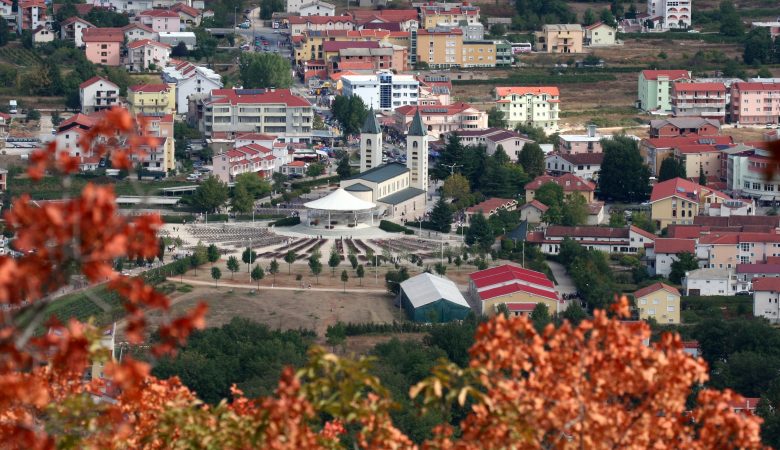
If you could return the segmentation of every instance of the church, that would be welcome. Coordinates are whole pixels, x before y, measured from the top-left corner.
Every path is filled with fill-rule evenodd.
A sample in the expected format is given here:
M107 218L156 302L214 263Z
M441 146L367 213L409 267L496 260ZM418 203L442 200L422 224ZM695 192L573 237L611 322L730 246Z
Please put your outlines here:
M406 165L395 163L382 164L383 152L383 141L382 132L372 107L361 130L360 141L360 164L361 173L340 182L340 187L361 200L376 203L379 217L414 220L425 213L428 181L428 137L418 110L414 117L406 139L407 160Z

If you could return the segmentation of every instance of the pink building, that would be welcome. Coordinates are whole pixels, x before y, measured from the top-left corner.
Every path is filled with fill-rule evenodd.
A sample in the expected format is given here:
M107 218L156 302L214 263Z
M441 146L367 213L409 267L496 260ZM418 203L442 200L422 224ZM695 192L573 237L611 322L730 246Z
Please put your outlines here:
M466 103L455 103L450 105L421 106L419 110L428 135L436 139L440 139L450 132L458 130L472 130L488 128L488 114ZM406 133L418 108L412 105L407 105L395 109L394 115L395 125L402 133Z
M178 32L181 30L180 21L180 17L178 13L174 11L166 10L154 9L152 10L147 10L140 13L136 16L136 20L149 27L157 33L164 32Z
M754 264L766 262L770 258L780 256L780 235L773 233L765 233L743 232L738 233L722 232L713 232L706 235L701 236L696 247L697 257L705 262L705 267L714 268L736 268L738 264Z
M92 63L118 67L121 63L121 52L124 41L124 31L120 28L88 28L83 31L82 38L85 45L85 54L87 59Z
M742 124L775 124L780 123L780 83L746 82L737 82L732 85L731 90L731 118L732 122Z
M275 166L274 162L276 158L271 149L255 144L251 144L229 150L214 157L214 175L224 182L234 182L236 176L245 173L256 173L262 178L270 178Z

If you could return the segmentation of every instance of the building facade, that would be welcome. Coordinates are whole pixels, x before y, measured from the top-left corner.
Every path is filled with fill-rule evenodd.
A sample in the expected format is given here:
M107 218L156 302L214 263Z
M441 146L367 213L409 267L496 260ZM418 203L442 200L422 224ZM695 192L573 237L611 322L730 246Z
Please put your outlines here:
M169 45L150 40L138 40L127 45L127 49L126 68L130 71L141 72L149 70L158 70L168 65L170 61L171 48Z
M194 96L201 98L207 98L213 90L223 88L221 76L214 71L205 67L195 65L185 61L172 66L164 67L162 74L162 78L165 83L176 83L176 101L178 114L187 114L189 109L190 98Z
M132 114L152 114L156 113L169 114L175 114L176 110L176 86L173 84L148 84L144 85L129 86L128 90L128 108Z
M509 128L514 128L518 125L529 125L537 128L541 128L548 133L556 132L558 128L560 105L560 95L557 87L495 87L496 107L503 113Z
M692 82L690 83L674 83L672 88L671 101L672 113L676 116L692 116L716 119L721 122L725 122L727 109L726 86L722 83L704 83Z
M634 292L634 296L639 313L639 318L643 320L655 319L659 324L679 324L681 307L680 300L680 292L675 288L664 283L656 283Z
M780 124L780 83L748 82L739 82L733 84L731 88L731 121L743 125Z
M690 28L692 15L692 0L647 0L647 14L652 18L658 18L654 22L659 24L661 30L673 28Z
M118 104L119 94L120 89L117 85L108 80L101 77L93 77L79 85L79 91L81 110L82 113L91 113L103 110L108 109Z
M690 81L691 76L689 71L683 70L645 70L640 73L638 81L638 98L637 107L645 111L654 111L666 113L672 113L671 99L672 95L672 88L675 83Z
M359 96L366 106L383 111L391 111L402 106L412 105L417 106L418 100L419 82L411 75L399 75L389 71L385 71L370 75L346 75L341 78L343 85L342 91L344 96Z
M580 24L548 24L543 26L541 31L535 33L536 41L535 50L539 52L554 53L570 53L577 54L583 52L583 45L585 32Z
M125 36L123 30L119 28L89 28L82 31L82 36L85 46L85 56L92 63L110 66L121 66L122 47L124 43Z

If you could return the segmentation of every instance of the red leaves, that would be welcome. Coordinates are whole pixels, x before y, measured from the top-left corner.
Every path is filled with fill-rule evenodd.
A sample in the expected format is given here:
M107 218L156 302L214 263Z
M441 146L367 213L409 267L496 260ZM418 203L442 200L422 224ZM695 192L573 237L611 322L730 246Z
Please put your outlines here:
M181 345L185 343L187 338L193 330L205 328L205 316L208 310L208 305L204 302L200 302L194 309L188 312L185 316L177 318L170 323L160 326L158 332L161 342L155 345L151 352L157 356L173 352L177 344Z

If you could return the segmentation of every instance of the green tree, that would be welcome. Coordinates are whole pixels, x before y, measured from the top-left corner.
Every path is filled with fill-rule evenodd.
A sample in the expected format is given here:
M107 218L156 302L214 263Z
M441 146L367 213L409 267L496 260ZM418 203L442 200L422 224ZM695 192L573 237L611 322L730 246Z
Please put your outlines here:
M439 197L431 213L430 222L433 229L445 233L449 233L451 226L453 217L451 208L444 199L443 197Z
M293 250L289 250L285 255L284 260L288 265L288 274L292 273L291 272L291 265L295 262L297 258L297 253Z
M488 126L491 127L503 128L507 128L508 124L503 112L495 107L493 107L488 110Z
M349 161L349 156L345 154L339 161L336 171L340 179L346 179L350 177L352 170Z
M58 96L62 95L65 91L65 86L61 76L60 68L55 64L49 63L45 63L43 69L46 73L48 77L49 81L48 91L48 95L53 96Z
M669 156L662 161L659 171L658 180L660 182L676 178L687 178L685 165L679 159L672 156Z
M319 176L323 174L325 168L322 164L318 163L310 163L306 169L306 176L313 178Z
M441 262L437 262L434 266L434 270L438 275L442 276L446 275L447 267L446 265Z
M501 37L505 35L507 31L506 26L502 24L495 24L490 27L490 34L497 37Z
M616 210L612 210L610 214L609 225L610 227L621 228L626 226L627 224L625 216L622 211Z
M637 212L632 215L632 225L651 233L656 233L656 224L652 219L649 214L642 212Z
M242 253L242 260L244 264L247 264L247 272L251 271L250 270L249 267L254 263L257 257L257 256L256 252L249 247L247 247Z
M172 49L171 54L172 57L181 58L187 57L189 55L189 51L185 42L181 41Z
M698 269L698 261L695 255L689 252L678 253L676 260L671 263L671 271L669 277L670 281L675 284L680 284L687 271L695 270Z
M706 186L707 182L707 178L704 172L703 167L700 166L699 177L698 181L701 186Z
M217 267L212 267L211 270L211 276L215 281L215 287L219 286L218 285L218 281L221 277L221 270Z
M268 52L257 53L255 52L242 52L239 61L239 70L240 76L245 88L268 88L273 87L281 89L290 87L292 83L291 67L289 61L277 54Z
M615 17L612 12L608 9L607 10L606 8L601 10L600 17L600 21L610 26L611 27L616 27L617 23Z
M166 244L165 240L161 236L158 240L158 250L157 257L161 263L163 263L166 249Z
M364 278L365 274L365 270L363 265L361 264L357 266L356 273L357 278L360 280L360 284L362 287L362 279Z
M564 203L562 209L561 224L567 226L576 226L586 224L589 211L587 201L584 196L577 194L572 194Z
M359 133L362 126L368 113L366 106L359 96L348 96L339 95L334 98L331 108L333 116L339 123L344 136L355 135Z
M192 195L191 201L193 205L200 210L206 212L213 212L224 204L228 198L228 188L226 184L214 176L209 176L206 180L199 185Z
M744 34L744 25L740 16L732 1L728 0L723 0L719 6L720 28L720 34L727 36L740 36Z
M748 34L744 42L743 61L747 64L767 64L772 62L773 56L773 42L768 28L762 27L758 27L751 30Z
M480 211L471 217L469 227L465 239L468 246L476 246L481 249L487 251L493 244L495 240L493 233L493 231L484 215Z
M275 285L275 277L276 275L279 271L279 264L275 258L271 261L271 262L269 266L269 273L271 273L273 277L273 282Z
M207 249L207 258L208 260L212 265L219 260L221 255L220 254L218 247L214 244L210 244Z
M566 310L563 312L562 317L572 323L573 326L577 326L583 320L587 317L586 313L582 308L578 301L572 301Z
M616 136L612 139L602 139L602 144L604 155L599 178L599 185L603 196L619 201L628 202L637 202L645 200L648 196L650 191L649 178L649 169L645 164L639 152L636 141L626 136Z
M195 249L190 257L190 261L191 267L195 270L195 274L197 277L197 268L204 264L208 261L208 256L207 249L202 242L198 242Z
M343 284L343 289L345 293L346 290L346 283L348 282L349 278L348 272L345 270L343 270L340 278Z
M227 268L231 273L231 279L235 278L234 277L234 274L240 270L240 264L238 259L234 256L230 256L227 261Z
M285 12L285 3L281 0L260 0L260 18L264 20L270 20L275 12Z
M316 282L318 285L318 277L322 270L322 263L321 263L318 255L312 254L308 261L308 265L312 273L316 277Z
M180 275L180 282L183 283L183 276L186 272L188 267L188 262L189 258L186 258L178 260L174 266L174 270L177 275Z
M329 325L326 331L326 342L332 347L335 352L335 347L342 345L346 339L346 327L342 322L338 322L333 325Z
M328 260L328 264L332 271L332 276L335 276L335 271L341 261L340 255L337 250L335 245L331 248L331 252Z
M563 213L564 195L563 188L557 184L552 182L548 182L541 185L534 193L534 199L542 203L548 207L548 210L543 213L542 219L547 223L556 224L561 223Z
M584 11L583 16L583 20L582 22L584 26L588 26L592 25L597 22L596 21L596 16L594 12L591 8L588 8Z
M9 30L8 23L4 18L0 17L0 47L7 45L9 41Z
M236 187L240 186L244 187L250 196L254 199L260 198L270 193L271 187L268 181L260 177L256 173L248 172L239 175L235 177Z
M518 162L523 168L526 174L532 179L544 174L545 170L544 159L544 153L540 145L534 142L529 142L524 145L518 158Z
M26 121L39 121L41 117L41 113L36 109L32 108L30 108L27 113L26 116Z
M250 213L254 208L254 198L249 193L244 185L240 184L236 184L233 190L233 195L231 201L231 210L236 213Z
M453 204L458 209L464 208L473 203L473 198L469 181L466 177L458 173L454 173L445 179L442 188L442 195L447 198L453 200Z
M401 267L397 270L391 270L386 273L385 277L386 287L389 293L397 296L400 292L400 284L405 280L409 279L408 269L405 267Z
M552 323L552 319L548 308L546 304L539 302L541 303L537 303L531 313L530 317L533 324L537 331L541 333L548 324Z
M258 283L257 284L258 290L260 286L260 281L264 278L265 274L264 270L259 266L261 265L256 264L252 270L250 274L252 280Z

